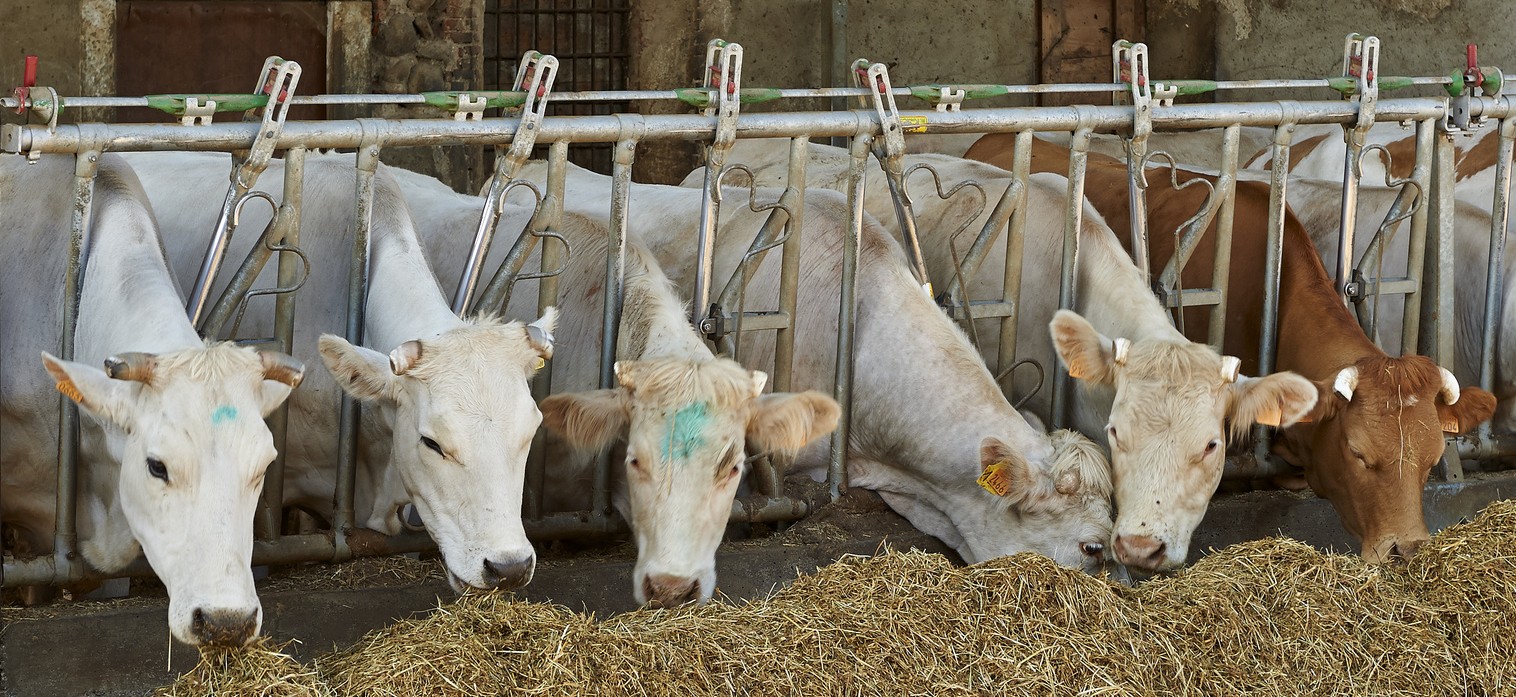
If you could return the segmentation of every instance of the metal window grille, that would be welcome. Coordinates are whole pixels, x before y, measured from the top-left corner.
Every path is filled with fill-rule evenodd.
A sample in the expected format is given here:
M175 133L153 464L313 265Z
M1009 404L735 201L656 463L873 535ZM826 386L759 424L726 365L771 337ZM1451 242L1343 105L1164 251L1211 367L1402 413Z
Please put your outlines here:
M627 90L630 58L628 34L629 13L628 0L486 0L484 12L484 89L506 89L510 87L521 55L525 50L536 50L556 56L560 63L553 91ZM600 173L610 174L612 162L612 145L607 143L580 145L570 149L569 161ZM635 111L629 101L549 104L549 113L559 115L603 115ZM534 157L544 157L546 149L542 145Z

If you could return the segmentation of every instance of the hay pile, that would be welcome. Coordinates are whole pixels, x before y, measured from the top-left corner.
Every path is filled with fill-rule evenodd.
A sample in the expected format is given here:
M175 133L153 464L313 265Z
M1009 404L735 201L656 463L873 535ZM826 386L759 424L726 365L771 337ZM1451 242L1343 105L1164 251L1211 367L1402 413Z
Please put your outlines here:
M275 645L266 637L260 637L243 650L203 649L198 664L170 685L154 691L154 697L194 697L214 695L218 697L333 697L334 693L321 681L314 670L303 665L282 651L292 642Z
M1369 566L1354 557L1324 554L1291 539L1266 539L1222 550L1183 572L1129 589L1057 566L1041 556L1017 555L966 568L955 568L939 556L915 552L844 558L766 599L674 611L641 611L599 620L560 607L518 602L499 594L466 597L423 619L407 620L377 632L344 651L317 658L316 669L329 689L341 695L654 694L728 695L1083 694L1113 695L1324 694L1364 695L1511 694L1516 666L1516 501L1494 504L1474 522L1451 528L1426 545L1408 569ZM184 688L170 694L211 694L206 689Z

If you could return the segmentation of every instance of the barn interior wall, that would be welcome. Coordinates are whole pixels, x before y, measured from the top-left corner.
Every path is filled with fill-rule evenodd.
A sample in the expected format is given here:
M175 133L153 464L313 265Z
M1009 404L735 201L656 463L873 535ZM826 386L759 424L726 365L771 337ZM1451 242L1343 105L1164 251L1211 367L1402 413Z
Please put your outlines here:
M80 0L4 0L4 15L0 19L0 84L8 97L11 87L21 83L24 56L39 55L39 83L58 88L61 94L80 94L85 68L84 20ZM15 115L7 110L7 122L16 122Z

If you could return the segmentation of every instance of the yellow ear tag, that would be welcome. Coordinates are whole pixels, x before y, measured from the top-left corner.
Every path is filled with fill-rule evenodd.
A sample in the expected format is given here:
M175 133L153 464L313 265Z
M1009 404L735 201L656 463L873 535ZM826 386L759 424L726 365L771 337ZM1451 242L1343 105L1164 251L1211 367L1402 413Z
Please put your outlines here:
M71 380L66 378L56 383L56 389L73 401L82 404L83 399L82 395Z
M536 370L540 370L545 367L545 359L540 357L536 361L534 368Z
M1456 417L1446 417L1441 419L1441 428L1444 433L1452 434L1456 434L1461 432L1459 421Z
M1262 410L1257 414L1255 419L1258 424L1274 427L1279 427L1282 421L1282 410L1275 407L1269 407Z
M1009 468L1009 463L1005 461L998 461L986 467L977 480L978 485L997 496L1005 496L1010 492L1011 482Z

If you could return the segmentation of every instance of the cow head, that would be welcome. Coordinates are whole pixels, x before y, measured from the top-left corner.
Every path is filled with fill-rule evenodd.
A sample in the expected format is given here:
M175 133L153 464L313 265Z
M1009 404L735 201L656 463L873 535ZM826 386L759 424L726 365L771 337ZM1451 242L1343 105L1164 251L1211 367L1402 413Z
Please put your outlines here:
M1221 356L1206 346L1185 341L1108 339L1073 311L1059 311L1050 326L1056 348L1070 374L1089 383L1114 387L1115 395L1106 434L1111 453L1117 515L1113 545L1116 558L1124 565L1147 571L1175 568L1185 562L1191 535L1200 522L1222 475L1228 435L1243 435L1252 424L1289 425L1301 419L1317 400L1316 386L1292 372L1257 378L1239 376L1237 359Z
M833 399L818 392L761 395L767 376L726 359L666 359L618 362L615 367L618 388L551 396L542 403L546 425L578 449L603 450L619 438L625 440L624 493L618 494L617 506L631 527L638 549L632 592L639 603L655 602L665 607L709 600L715 587L715 558L746 463L745 442L759 452L793 452L836 428L841 409Z
M115 533L105 510L87 510L98 533L81 546L86 560L101 571L113 571L128 564L140 548L170 594L169 621L172 636L188 644L242 645L258 634L262 615L251 573L254 514L267 467L277 454L264 417L284 402L303 375L302 365L287 356L223 344L162 354L122 353L105 360L105 371L43 354L44 365L60 389L106 430L109 450L120 466L115 502L135 544L104 544Z
M392 436L389 467L395 468L413 506L442 552L454 590L522 587L532 579L536 556L520 520L526 458L541 417L530 390L530 379L552 353L552 331L557 313L552 308L531 325L480 320L434 337L406 342L386 356L329 334L321 338L319 348L325 364L342 388L357 399L383 404L389 413ZM392 535L402 526L394 507L377 505L366 526Z
M1045 555L1061 565L1094 573L1103 568L1110 556L1106 549L1112 530L1110 465L1100 447L1076 431L1060 430L1048 435L1054 452L1044 465L1029 464L1016 450L997 438L985 438L980 445L981 486L998 495L1005 509L1003 515L1016 519L1016 525L996 526L991 549L981 549L983 542L958 549L969 564L1028 550Z
M1492 416L1496 399L1483 389L1460 388L1454 375L1422 356L1394 357L1376 356L1362 359L1336 373L1332 379L1317 384L1322 396L1311 415L1311 423L1295 426L1285 433L1276 451L1305 470L1307 481L1318 495L1331 501L1348 531L1362 542L1364 558L1373 562L1409 558L1429 536L1423 515L1421 494L1431 469L1444 452L1444 433L1464 433Z

